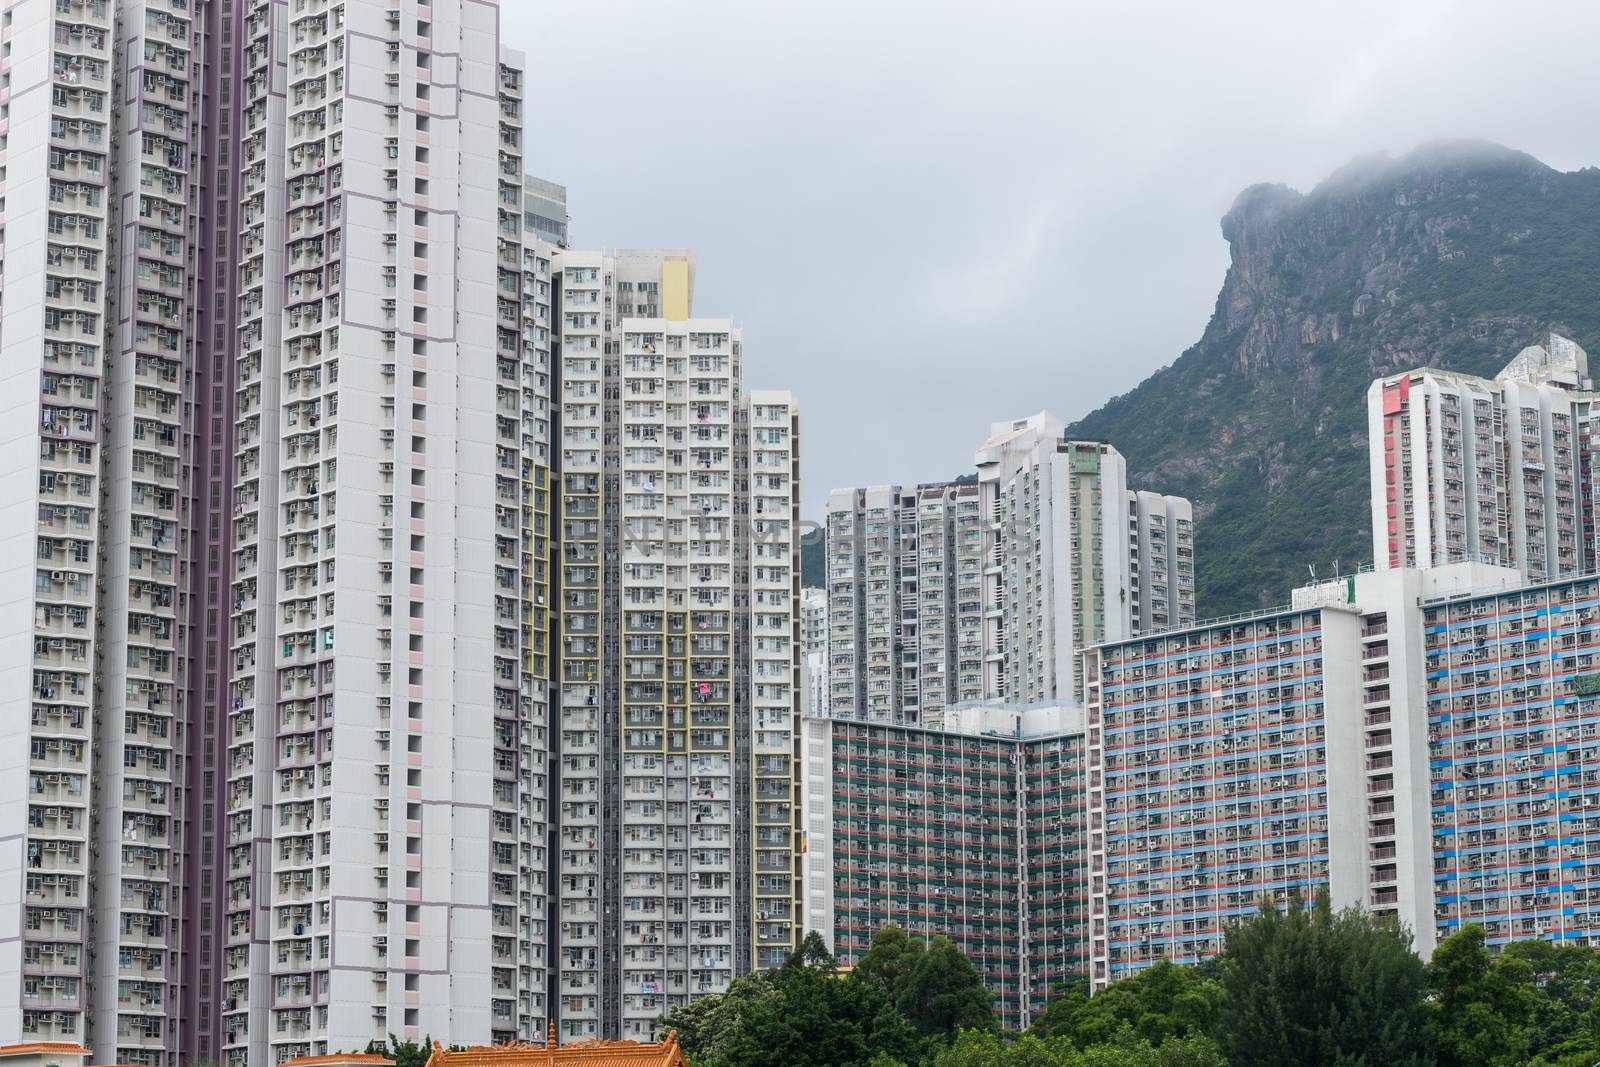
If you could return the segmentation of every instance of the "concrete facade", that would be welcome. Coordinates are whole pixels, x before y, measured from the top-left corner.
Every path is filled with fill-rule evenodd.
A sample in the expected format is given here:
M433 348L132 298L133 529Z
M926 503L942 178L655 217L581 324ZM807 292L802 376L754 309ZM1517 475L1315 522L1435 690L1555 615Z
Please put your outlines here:
M1183 498L1128 489L1123 457L1107 444L1066 440L1060 421L1044 413L995 426L975 457L976 478L911 487L887 485L835 490L829 500L827 557L829 714L873 721L914 723L935 717L947 706L992 698L1024 703L1077 700L1082 692L1078 656L1091 643L1194 621L1194 528L1190 503Z
M746 387L738 327L690 315L694 263L688 253L570 252L563 187L525 175L523 58L501 47L497 5L469 0L366 5L332 0L4 0L5 240L0 279L6 449L0 479L0 584L16 607L0 625L0 668L18 699L1 722L0 1043L80 1044L119 1064L276 1063L430 1034L449 1042L534 1041L559 1022L567 1037L650 1037L659 1013L786 957L798 938L798 405L791 394Z
M1010 1028L1028 1025L1062 984L1085 973L1086 923L1083 715L1071 707L985 704L953 707L917 725L808 717L805 722L806 925L824 938L844 965L853 963L868 951L874 932L894 924L914 938L948 937L970 957L996 998L995 1009Z
M798 558L798 404L788 392L749 390L744 383L742 333L730 320L692 317L693 259L682 251L564 252L558 257L561 676L559 728L553 760L559 769L559 1026L562 1039L651 1037L660 1015L700 994L719 992L741 973L783 962L798 937L798 729L801 647Z
M827 695L831 713L879 721L916 722L950 704L982 698L982 580L985 534L978 486L970 481L907 486L876 486L855 490L835 490L830 496L828 524L828 596Z
M1429 806L1431 734L1426 716L1433 668L1424 655L1424 604L1467 590L1515 589L1521 578L1515 570L1474 563L1434 569L1369 572L1296 590L1290 607L1103 645L1085 654L1088 700L1090 980L1097 988L1165 959L1194 963L1219 953L1228 927L1254 913L1263 896L1281 903L1297 892L1307 901L1326 888L1336 908L1351 905L1394 916L1416 933L1419 952L1432 949L1435 843Z
M1374 559L1380 568L1427 567L1473 560L1515 567L1532 583L1596 570L1594 395L1585 351L1567 338L1552 334L1544 345L1528 346L1492 380L1426 368L1375 381L1367 392Z

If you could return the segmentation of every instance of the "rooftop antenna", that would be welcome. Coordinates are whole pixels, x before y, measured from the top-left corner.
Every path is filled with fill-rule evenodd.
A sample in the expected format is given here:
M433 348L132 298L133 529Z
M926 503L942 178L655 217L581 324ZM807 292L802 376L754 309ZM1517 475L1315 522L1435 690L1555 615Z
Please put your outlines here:
M1311 582L1315 582L1317 577L1314 564L1307 564Z

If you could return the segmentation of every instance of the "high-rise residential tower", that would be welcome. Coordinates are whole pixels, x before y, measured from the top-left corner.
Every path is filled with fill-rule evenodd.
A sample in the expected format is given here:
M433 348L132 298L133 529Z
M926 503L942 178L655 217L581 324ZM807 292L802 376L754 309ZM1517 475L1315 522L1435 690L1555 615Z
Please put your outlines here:
M1195 621L1194 533L1191 503L1185 498L1140 490L1127 493L1130 565L1128 597L1133 633L1148 633Z
M178 861L170 824L182 801L174 778L180 635L178 509L184 333L186 302L158 291L165 325L132 321L111 268L120 191L113 184L119 137L115 25L108 4L33 2L0 6L0 119L5 120L3 259L0 269L0 590L0 672L6 680L0 740L0 1040L81 1040L89 1031L91 967L118 958L121 914L138 945L128 979L141 1032L121 1045L140 1057L173 1041L160 1014L177 979L179 962L172 933ZM158 178L145 203L156 213L131 233L135 248L148 237L153 287L163 274L180 293L191 206L186 157L199 123L187 103L167 110L165 135L151 131L150 152L123 170ZM146 360L130 354L124 377L142 376L141 508L134 512L131 485L123 488L113 531L106 422L111 348L129 339L111 324L125 319L152 351ZM122 662L110 665L136 692L127 712L121 691L108 713L100 620L110 567L123 571L117 599L140 614L139 632L122 634ZM110 820L111 858L119 858L124 826L140 835L129 839L131 900L114 895L96 915L96 815ZM103 799L94 785L106 776L98 739L114 732L119 760L130 759L127 801L120 786ZM182 19L175 34L182 70L165 87L186 98L192 40ZM91 939L109 919L108 954L93 953ZM130 556L137 556L137 594L130 606ZM126 531L142 528L139 550L132 550Z
M1558 846L1532 847L1550 834L1519 830L1520 860L1507 849L1500 823L1546 815L1562 781L1530 769L1553 763L1518 740L1497 748L1495 729L1554 737L1572 716L1564 689L1548 680L1587 664L1577 631L1538 665L1525 657L1551 644L1553 622L1531 625L1552 603L1543 590L1520 597L1515 569L1466 563L1437 568L1367 572L1295 590L1291 608L1193 625L1095 647L1086 652L1090 981L1097 989L1162 960L1195 963L1220 952L1228 929L1255 913L1264 897L1280 904L1327 890L1335 907L1356 906L1403 922L1425 954L1448 930L1435 916L1502 915L1491 878L1507 876L1506 863L1555 862ZM1600 622L1593 583L1555 598L1582 606L1582 614L1560 622L1562 629ZM1531 915L1555 896L1535 889L1534 875L1516 875L1513 908ZM1509 788L1481 782L1510 768L1525 778ZM1454 610L1433 607L1469 592L1481 598ZM1493 616L1497 608L1524 614L1510 626ZM1458 632L1442 633L1445 615Z
M691 318L693 260L686 252L567 252L558 256L561 683L556 763L559 780L559 1018L562 1037L649 1037L660 1015L750 969L781 963L796 944L798 925L798 741L800 620L797 558L799 441L796 404L790 393L749 391L744 384L742 332L727 319Z
M565 189L524 174L522 59L501 47L496 3L477 0L365 5L342 0L0 0L1 405L0 508L0 670L18 699L0 729L0 1043L72 1041L121 1064L262 1064L356 1048L391 1034L473 1042L538 1039L561 1014L573 1035L644 1034L660 1011L783 958L796 941L797 411L792 397L743 387L739 332L725 320L689 320L690 259L653 253L589 259L566 251Z
M805 721L806 922L847 965L866 955L876 931L893 924L915 938L948 937L971 959L996 999L994 1008L1009 1028L1026 1027L1062 987L1087 973L1087 910L1083 712L1075 707L986 704L951 706L915 725L810 716Z
M6 450L0 465L0 584L15 607L0 625L0 667L20 699L0 730L0 1042L72 1040L122 1064L264 1063L362 1045L388 1033L533 1038L548 1024L543 874L548 540L549 249L524 232L521 58L500 48L496 6L467 0L385 5L237 0L7 0L1 7L5 251L0 280Z
M543 711L520 645L523 496L539 457L524 455L524 381L537 357L522 346L524 269L520 58L499 55L496 9L458 0L424 9L319 5L238 12L241 231L231 570L234 613L227 762L228 861L223 1055L249 1063L353 1047L373 1033L535 1033L545 1021L538 975L517 965L536 956L519 911L519 870L543 837L543 825L506 814L525 805L534 756L520 750ZM272 33L284 33L287 64L272 66Z
M1597 567L1594 497L1593 395L1585 351L1573 341L1552 333L1545 344L1526 347L1493 379L1425 368L1375 381L1367 393L1374 557L1379 568L1439 566L1468 559L1516 567L1532 582L1587 573Z
M1058 420L1044 412L1028 418L996 425L976 456L984 511L990 530L984 591L985 695L1021 702L1082 700L1081 652L1091 645L1194 621L1192 512L1187 499L1128 490L1123 456L1107 443L1068 440Z
M993 532L991 587L996 629L988 653L997 691L1018 702L1082 699L1079 654L1088 645L1131 634L1129 528L1124 518L1126 478L1122 456L1106 444L1067 441L1052 417L1043 415L999 426L978 455L980 479Z
M880 721L916 722L950 704L982 697L982 584L984 528L977 484L970 481L927 484L915 487L880 486L831 493L828 520L828 699L837 714Z
M1195 616L1192 508L1184 498L1128 489L1123 457L1108 444L1068 440L1058 419L1044 413L995 426L976 456L977 478L907 487L887 485L833 491L829 501L827 553L829 714L873 721L913 723L933 718L946 706L993 698L1026 703L1080 700L1079 655L1091 643L1192 622Z
M1086 702L1082 710L986 705L950 709L915 726L834 718L806 720L807 919L846 961L861 958L876 931L892 923L919 937L949 936L971 955L1009 1021L1023 1022L1085 971L1097 989L1163 961L1197 963L1221 952L1229 929L1255 915L1263 900L1308 905L1319 894L1403 924L1423 954L1470 923L1481 926L1492 949L1527 938L1590 947L1600 942L1600 664L1600 581L1591 575L1530 584L1516 568L1462 561L1435 567L1368 570L1295 590L1288 608L1179 627L1090 647L1085 653Z

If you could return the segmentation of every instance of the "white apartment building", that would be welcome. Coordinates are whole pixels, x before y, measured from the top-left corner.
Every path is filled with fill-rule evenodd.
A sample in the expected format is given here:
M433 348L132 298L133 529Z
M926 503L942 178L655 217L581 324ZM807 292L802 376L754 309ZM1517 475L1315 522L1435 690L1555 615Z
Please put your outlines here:
M0 621L0 670L7 696L0 728L0 1043L81 1040L89 1031L90 932L95 929L94 806L103 805L118 838L122 827L122 790L102 801L94 790L105 685L95 674L103 639L95 617L114 532L108 530L105 437L107 348L126 339L107 325L117 317L107 254L115 217L113 90L116 28L107 5L84 3L59 12L50 0L0 6L0 101L4 134L4 258L0 265L0 419L5 459L0 475L0 593L8 607ZM129 981L143 981L137 1010L163 1003L178 969L167 916L141 907L159 893L164 913L176 872L170 829L175 662L141 658L136 678L153 671L161 682L137 687L135 708L161 708L147 724L135 710L127 753L135 758L127 816L142 830L135 877L149 888L128 909L128 925L142 944ZM162 418L160 388L178 380L182 338L169 329L153 340L165 358L139 364L157 395L147 430L156 432L144 454L156 462L146 484L170 485L180 445L177 417ZM148 627L143 637L159 647L175 641L177 538L161 541L146 528L140 559L139 601L164 601L161 637ZM151 224L152 256L182 260L184 224L168 235L164 210ZM152 168L183 155L194 126L175 110L173 140L152 145ZM177 501L151 498L141 518L166 531ZM134 522L130 491L123 491L119 515L125 528ZM158 188L176 180L187 207L185 178L168 170Z
M0 625L0 671L31 698L0 723L0 823L19 832L0 838L0 1042L75 1041L116 1062L259 1064L359 1047L378 1037L533 1038L548 1026L544 891L545 591L548 569L549 248L524 232L521 57L500 49L496 7L462 0L415 3L6 0L0 7L0 117L6 121L0 323L7 447L0 465L0 582L16 609Z
M986 649L998 692L1021 704L1082 697L1079 652L1089 645L1131 634L1129 527L1124 518L1126 475L1121 455L1106 444L1065 441L1054 417L1043 414L996 427L976 458L987 512L993 524L990 610L995 622L994 642Z
M1134 633L1149 633L1195 621L1194 533L1191 504L1186 498L1140 490L1127 492L1129 560L1129 598Z
M976 458L985 514L991 525L984 593L985 695L1022 703L1082 699L1081 651L1091 645L1192 622L1195 617L1192 508L1185 498L1128 490L1124 459L1110 444L1068 440L1055 416L1044 413L995 426Z
M1590 413L1594 400L1585 351L1571 340L1552 333L1546 344L1526 347L1493 380L1426 368L1375 381L1367 393L1374 557L1379 568L1438 566L1467 559L1515 567L1533 582L1591 572L1596 565Z
M971 481L833 491L829 500L827 567L828 668L827 697L832 714L883 721L914 723L954 702L977 700L982 694L982 584L984 525L977 483Z
M536 989L517 988L527 931L516 916L516 872L531 825L497 815L505 749L526 716L515 626L503 601L518 596L523 486L521 56L499 56L496 10L460 0L420 10L305 5L289 15L287 63L246 77L242 91L260 96L244 113L242 302L235 536L234 742L229 759L230 849L230 929L253 934L228 952L223 1048L228 1060L253 1063L355 1048L376 1034L529 1034L544 1024ZM284 120L274 122L275 77L283 77ZM245 26L271 32L266 5ZM277 248L282 247L283 285L273 285ZM266 855L248 842L270 834Z
M1123 457L1108 444L1069 441L1059 420L1046 412L995 426L976 455L977 479L907 487L883 485L830 493L827 527L828 713L837 717L900 723L929 721L949 705L999 699L1020 703L1047 703L1081 698L1080 652L1091 644L1192 622L1195 616L1193 523L1191 503L1180 497L1128 489Z
M559 1026L562 1039L608 1036L649 1039L660 1015L698 995L721 991L741 972L783 962L797 938L798 736L800 650L797 407L791 394L745 389L741 331L727 320L691 317L693 260L686 252L564 252L557 257L560 286L561 697L554 763L559 777Z

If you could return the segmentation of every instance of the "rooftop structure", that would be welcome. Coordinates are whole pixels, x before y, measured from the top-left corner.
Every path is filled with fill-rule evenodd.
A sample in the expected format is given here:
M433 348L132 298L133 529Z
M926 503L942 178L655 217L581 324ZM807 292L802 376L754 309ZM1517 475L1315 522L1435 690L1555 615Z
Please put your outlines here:
M523 181L524 207L524 227L546 242L559 247L566 247L569 239L569 221L566 186L530 175L525 175Z
M683 1067L687 1062L674 1031L658 1042L642 1042L592 1039L564 1044L559 1044L553 1029L545 1045L518 1043L450 1050L437 1043L427 1062L427 1067L566 1067Z

